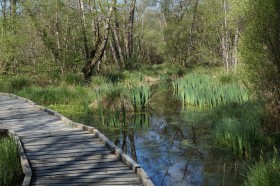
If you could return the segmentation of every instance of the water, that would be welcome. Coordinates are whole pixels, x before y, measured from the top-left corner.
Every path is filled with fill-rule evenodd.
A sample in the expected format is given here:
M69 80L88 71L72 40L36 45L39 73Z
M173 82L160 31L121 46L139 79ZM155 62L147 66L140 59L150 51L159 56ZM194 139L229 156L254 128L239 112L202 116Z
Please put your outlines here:
M241 185L241 178L238 172L240 168L239 163L234 160L229 154L224 151L218 151L210 137L209 123L205 122L205 118L211 112L208 110L196 110L188 108L182 108L181 104L172 97L172 90L158 89L152 98L150 105L149 113L142 113L131 116L124 126L120 128L112 130L100 129L105 135L142 166L155 185L179 185L197 186L206 185Z

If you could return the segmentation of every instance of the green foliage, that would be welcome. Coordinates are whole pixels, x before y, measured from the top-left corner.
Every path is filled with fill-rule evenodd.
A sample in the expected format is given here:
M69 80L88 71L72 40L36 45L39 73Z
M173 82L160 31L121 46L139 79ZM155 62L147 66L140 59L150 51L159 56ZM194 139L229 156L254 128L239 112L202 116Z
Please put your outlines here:
M267 120L266 130L271 132L280 131L280 92L280 49L279 51L280 45L280 2L277 0L269 0L265 1L259 0L249 0L246 13L246 29L241 41L241 56L244 63L246 77L253 85L254 91L259 94L260 99L265 99L268 101L266 106Z
M280 159L278 154L276 150L275 149L274 157L270 159L267 161L263 159L263 157L262 156L260 162L256 163L256 164L249 167L247 178L245 184L245 186L262 186L267 185L272 186L276 186L280 185L280 179L279 181L280 173Z
M21 168L21 164L19 156L18 146L15 141L12 140L8 138L0 138L0 185L10 186L20 183L21 180L23 176L23 173Z
M260 129L262 124L263 118L263 111L260 104L250 102L239 104L231 104L219 107L214 110L212 118L214 125L213 134L215 139L220 145L228 147L233 150L234 155L241 157L248 157L252 154L251 150L257 143L261 138L261 133Z
M175 90L176 94L180 100L182 100L183 104L188 104L201 107L213 107L230 103L234 102L237 103L241 103L247 101L249 97L247 89L243 86L236 83L227 84L223 84L207 75L197 74L191 74L183 78L173 81L173 86Z

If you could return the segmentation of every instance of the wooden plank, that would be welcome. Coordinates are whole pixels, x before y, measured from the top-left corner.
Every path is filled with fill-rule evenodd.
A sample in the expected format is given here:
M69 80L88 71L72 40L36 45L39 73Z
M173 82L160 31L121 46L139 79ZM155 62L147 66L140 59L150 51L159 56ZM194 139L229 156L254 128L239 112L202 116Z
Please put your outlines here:
M51 186L59 186L63 185L74 186L82 186L80 185L86 186L99 185L108 186L127 185L131 186L138 185L143 185L139 182L141 181L133 181L128 182L120 181L117 182L113 181L114 182L110 181L110 183L108 180L106 181L99 180L98 182L93 182L87 183L83 182L82 184L80 183L68 183L53 182L52 181ZM39 181L35 181L34 179L34 183L31 185L45 186L49 186L50 184L48 183L40 182L40 179Z
M87 149L65 149L50 151L41 151L31 152L27 152L26 154L28 157L37 156L55 155L59 155L76 153L94 153L100 151L109 151L106 147L102 146L104 147L90 147Z
M71 146L74 148L78 148L80 145L81 147L85 146L90 145L88 146L94 145L99 146L104 146L104 144L97 140L97 139L95 140L86 141L80 142L81 141L75 142L76 141L69 143L57 143L43 144L39 144L35 145L25 144L26 150L32 150L48 148L63 148Z
M93 160L95 159L83 160L78 160L62 161L56 161L45 163L41 161L40 164L37 160L36 164L33 160L32 163L32 167L36 167L57 166L62 166L73 165L80 164L80 165L84 164L101 163L115 162L119 162L119 159L116 157L112 158L100 159Z
M98 176L92 175L81 177L65 177L65 179L64 179L61 177L51 177L53 178L47 177L43 177L37 178L37 182L38 181L42 183L46 183L50 184L55 183L66 183L64 184L71 183L78 183L82 184L85 183L89 183L108 182L128 182L130 181L135 182L139 182L139 178L134 174L134 176L128 175L130 176L117 177L105 176Z
M126 169L109 170L111 169L104 169L92 171L89 171L85 170L84 172L78 171L80 172L75 171L57 172L37 172L37 173L33 175L37 177L50 176L61 176L65 175L72 176L79 176L83 174L87 174L102 175L107 175L107 176L111 174L120 174L135 173L129 169L125 168Z
M120 161L117 162L111 163L94 163L81 166L82 165L78 165L60 166L42 167L32 167L32 171L33 170L36 172L43 172L54 171L61 172L75 170L77 171L91 169L101 169L105 168L128 167ZM32 165L32 160L31 163Z
M62 171L58 170L38 170L34 173L36 174L41 175L46 175L50 174L55 175L73 174L77 173L82 174L94 174L100 172L107 172L118 171L127 170L132 171L126 166L121 166L119 167L104 167L100 168L100 167L84 169L77 169L73 170L70 169Z
M82 157L86 156L105 155L112 154L111 152L107 150L108 151L103 151L87 152L78 153L64 154L52 155L36 156L28 156L28 159L32 161L32 160L45 159L63 158L70 157L77 157L81 156Z
M79 129L75 130L76 129L70 129L68 130L52 131L33 132L32 133L30 132L21 133L19 136L22 138L20 139L36 138L45 137L62 136L78 135L89 134L88 132L83 131Z
M48 143L60 141L68 141L85 140L94 140L98 139L91 134L83 134L85 135L75 136L52 136L45 138L47 137L35 138L24 138L21 140L25 143L40 143L40 142L44 143Z
M58 152L68 150L73 150L73 152L77 152L76 151L80 152L84 152L88 150L89 149L93 149L104 148L108 150L105 145L101 144L91 143L93 144L86 144L88 145L82 144L75 146L75 145L64 144L64 146L52 146L44 147L30 148L26 148L25 151L27 153L41 153L42 151L53 152Z
M102 155L86 156L70 157L58 157L54 159L34 159L33 158L32 163L36 164L36 163L40 164L45 164L59 161L60 162L74 161L74 160L78 161L82 161L91 160L93 162L95 162L101 160L112 159L116 158L116 156L112 154L104 154L106 155Z
M30 142L28 143L24 142L26 147L33 146L44 145L59 144L65 144L69 143L67 144L74 143L81 143L96 142L101 142L97 140L99 139L94 139L94 138L92 139L80 139L66 140L54 141L56 140L42 141L36 141Z

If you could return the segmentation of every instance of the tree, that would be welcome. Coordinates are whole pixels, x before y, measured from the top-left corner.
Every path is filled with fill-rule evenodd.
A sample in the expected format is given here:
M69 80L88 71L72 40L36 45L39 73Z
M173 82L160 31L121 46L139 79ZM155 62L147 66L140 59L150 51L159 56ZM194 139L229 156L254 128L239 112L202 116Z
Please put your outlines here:
M95 43L95 47L92 50L90 58L86 63L82 70L82 71L84 75L85 81L90 81L90 79L93 74L93 70L97 64L101 61L104 54L105 49L108 41L110 30L110 24L112 15L113 7L115 6L116 2L116 0L112 0L110 6L108 10L108 14L107 15L106 20L104 20L104 34L102 39L101 42L99 42Z
M248 6L248 10L246 13L246 25L247 23L246 31L242 40L242 58L246 65L246 69L249 80L254 83L255 89L260 95L262 99L266 99L267 101L266 109L267 113L266 129L271 132L278 131L280 130L280 54L280 2L277 0L269 0L265 1L257 0L250 0Z

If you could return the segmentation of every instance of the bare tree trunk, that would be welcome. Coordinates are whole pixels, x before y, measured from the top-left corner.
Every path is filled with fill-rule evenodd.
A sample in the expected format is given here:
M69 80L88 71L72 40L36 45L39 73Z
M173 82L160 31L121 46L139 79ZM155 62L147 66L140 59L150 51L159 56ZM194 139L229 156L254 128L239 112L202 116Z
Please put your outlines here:
M236 31L234 41L233 46L234 44L233 48L232 61L232 65L235 71L236 71L236 69L238 61L238 54L239 50L238 52L239 35L239 28L237 24Z
M227 74L229 71L229 43L228 38L227 21L227 17L226 19L227 13L226 0L222 0L223 6L224 19L223 23L222 38L222 45L223 55L223 59L226 69Z
M59 9L59 3L57 0L56 5L56 13L55 28L56 43L57 47L56 45L57 49L57 58L60 65L60 70L63 75L64 72L64 64L61 59L61 50L60 35L59 28L60 30L59 25L59 15L58 17Z
M98 17L96 4L95 0L89 2L92 2L92 4L90 4L90 9L91 13L95 16L94 17L92 20L92 26L93 38L93 42L95 46L94 45L94 50L96 50L97 46L98 46L102 39L101 40L100 30L99 21ZM92 51L90 55L90 57L94 56L93 51Z
M195 2L193 14L193 19L192 24L190 30L189 40L187 48L187 60L190 60L191 52L191 50L193 43L192 44L193 39L193 35L194 29L196 22L197 16L197 12L199 0L196 0Z
M120 67L117 53L116 48L114 44L111 40L109 40L110 46L114 60L118 68L119 70L120 68Z
M88 62L90 54L89 53L88 41L86 31L86 20L84 10L84 4L83 0L79 0L80 12L82 27L83 40L84 48L84 56L85 54L84 58L86 62L87 60Z
M123 69L124 67L125 69L125 61L122 48L121 45L118 32L117 31L117 27L116 22L113 27L112 25L113 36L116 46L118 50L118 54L119 54Z
M134 20L135 10L136 4L136 0L131 0L129 16L128 24L128 28L127 43L128 47L127 45L127 51L128 49L127 54L128 58L131 58L133 54L133 36Z

